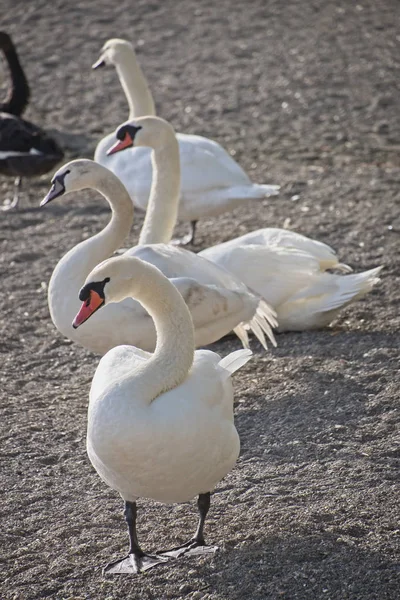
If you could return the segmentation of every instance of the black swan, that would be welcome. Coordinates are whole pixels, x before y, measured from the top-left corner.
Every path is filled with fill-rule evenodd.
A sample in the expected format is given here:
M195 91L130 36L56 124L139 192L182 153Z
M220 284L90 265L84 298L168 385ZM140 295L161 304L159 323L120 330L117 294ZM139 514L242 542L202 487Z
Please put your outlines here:
M17 206L22 177L29 177L42 175L53 169L64 157L64 152L56 141L46 132L36 125L20 117L28 102L30 94L29 87L18 57L15 47L9 35L4 32L0 32L0 49L3 53L8 65L11 76L11 87L6 100L0 106L0 173L9 176L15 176L15 187L13 200L0 205L0 210L8 210Z

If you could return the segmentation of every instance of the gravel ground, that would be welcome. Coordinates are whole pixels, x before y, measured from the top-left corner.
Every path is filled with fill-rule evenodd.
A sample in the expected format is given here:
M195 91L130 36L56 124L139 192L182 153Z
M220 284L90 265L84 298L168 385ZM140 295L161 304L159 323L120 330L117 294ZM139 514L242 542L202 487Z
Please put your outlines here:
M381 283L367 296L343 312L330 330L278 336L278 348L266 352L254 341L255 356L234 378L236 397L235 415L243 447L238 464L216 489L206 527L207 539L221 548L214 556L182 559L135 578L121 576L102 578L101 566L125 552L127 541L120 497L101 482L86 458L85 436L88 389L99 358L70 343L55 330L47 308L46 285L57 260L78 241L100 229L110 216L106 205L95 193L83 192L39 210L37 206L49 187L49 176L26 182L20 211L0 214L2 306L1 333L1 543L1 599L114 600L131 599L252 600L397 600L400 586L398 461L399 457L398 369L400 123L398 117L399 80L399 5L397 0L347 2L343 0L250 0L244 4L229 0L135 0L81 2L2 0L2 28L12 34L32 87L32 100L25 117L58 133L70 156L92 156L96 142L127 117L127 107L114 70L90 71L105 39L118 36L132 39L156 100L159 114L170 120L177 130L210 136L225 146L256 182L282 184L281 196L250 204L220 218L200 223L197 250L265 225L284 226L331 244L356 271L384 264ZM186 540L197 521L195 504L164 506L140 500L139 537L149 551ZM240 347L238 340L231 336L213 346L221 355ZM12 180L0 178L1 200L12 192ZM135 244L142 217L138 216L130 241Z

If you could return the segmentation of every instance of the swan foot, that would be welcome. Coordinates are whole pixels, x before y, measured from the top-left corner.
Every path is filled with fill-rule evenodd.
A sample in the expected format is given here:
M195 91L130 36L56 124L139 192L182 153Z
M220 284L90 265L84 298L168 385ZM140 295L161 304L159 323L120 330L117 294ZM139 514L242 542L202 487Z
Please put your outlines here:
M14 195L12 200L8 199L10 198L5 199L2 205L0 205L0 210L2 211L6 211L11 210L17 207L19 200L19 193L21 185L22 178L18 176L15 180L14 185Z
M191 221L190 224L190 232L186 235L179 239L174 239L169 242L173 245L183 246L191 244L194 245L195 234L197 221Z
M138 574L154 567L159 564L163 564L169 561L169 557L156 556L145 553L140 547L138 542L136 530L137 512L137 507L136 502L125 501L125 507L124 514L127 522L130 541L130 547L128 555L117 561L107 564L103 570L103 575L110 574Z
M218 546L208 546L206 545L203 532L205 520L210 506L210 492L199 494L197 505L200 517L197 529L192 539L180 546L165 551L158 551L156 555L171 558L178 558L183 555L188 556L208 554L214 553L218 550Z
M8 211L12 209L17 207L18 202L18 198L15 202L15 199L11 200L7 198L0 207L0 210L3 211Z
M170 558L166 556L155 556L143 553L138 554L130 553L122 559L107 564L103 570L103 575L112 574L138 574L146 571L160 564L165 564Z
M188 556L193 556L207 554L213 554L218 550L218 546L207 546L203 540L200 541L193 538L184 544L178 547L175 547L169 550L163 551L157 551L157 556L177 559L183 555Z

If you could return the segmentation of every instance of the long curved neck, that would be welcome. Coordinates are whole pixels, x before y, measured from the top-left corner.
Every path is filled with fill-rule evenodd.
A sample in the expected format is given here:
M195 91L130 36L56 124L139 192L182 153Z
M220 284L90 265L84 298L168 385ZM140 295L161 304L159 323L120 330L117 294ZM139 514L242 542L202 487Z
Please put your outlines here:
M136 370L134 376L149 403L163 393L173 389L184 381L193 363L195 346L193 325L190 313L181 295L175 287L157 268L152 265L141 261L141 266L143 270L143 282L138 293L137 284L132 285L131 293L146 309L154 321L157 337L157 344L152 357Z
M139 244L158 243L169 243L171 239L176 222L178 213L180 193L180 168L179 145L176 139L175 135L171 134L168 142L161 147L152 151L152 159L153 171L151 191L145 218L139 238Z
M9 113L18 116L20 116L26 107L28 103L30 95L30 91L28 83L18 57L16 50L11 41L10 40L8 47L3 51L8 64L11 76L11 88L5 101L0 104L0 111Z
M117 72L129 106L129 120L144 116L152 116L156 115L154 101L146 80L136 58L133 48L130 54L127 50L124 59L115 65Z
M133 205L128 193L123 185L115 175L97 163L93 163L91 183L86 186L95 189L104 196L110 205L112 212L111 220L103 230L91 237L79 243L63 256L54 270L49 287L49 297L56 295L59 300L55 305L54 310L65 311L72 314L79 304L77 296L77 292L83 284L87 276L96 265L112 255L121 245L131 229L133 218ZM64 321L65 315L59 314L59 318ZM56 315L52 314L53 320L58 321Z
M115 252L120 246L129 233L131 229L133 221L133 205L129 195L125 187L119 179L111 172L107 169L97 164L96 169L100 166L99 174L95 181L91 187L97 191L106 199L110 206L112 213L111 219L105 228L97 234L81 243L87 245L85 252L89 251L89 245L92 256L96 255L95 265Z

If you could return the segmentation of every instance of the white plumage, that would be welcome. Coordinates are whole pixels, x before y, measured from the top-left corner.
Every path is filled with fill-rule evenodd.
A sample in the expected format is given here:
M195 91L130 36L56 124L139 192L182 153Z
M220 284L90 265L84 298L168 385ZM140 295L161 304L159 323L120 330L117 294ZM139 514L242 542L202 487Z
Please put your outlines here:
M368 293L379 280L380 267L356 274L351 273L352 269L347 265L340 263L334 250L325 244L290 231L274 228L265 228L203 250L200 255L223 267L243 281L248 287L261 296L277 311L278 331L299 331L324 327L330 324L344 307Z
M154 320L157 333L157 346L153 355L131 346L119 346L111 350L101 359L92 382L88 414L87 452L93 465L105 483L120 493L125 502L131 545L128 557L110 565L106 570L110 572L139 572L166 560L170 554L161 557L146 555L139 547L136 536L136 498L143 497L166 503L185 502L199 494L200 525L192 541L171 553L175 557L198 546L204 546L203 527L209 504L209 494L215 486L233 467L239 454L240 442L233 420L233 393L230 375L248 361L251 355L249 350L236 351L223 359L211 351L201 350L194 352L194 334L190 314L179 292L156 267L137 258L124 256L106 260L89 274L80 294L82 307L74 322L76 328L98 308L95 299L101 298L104 305L134 296L142 304Z

